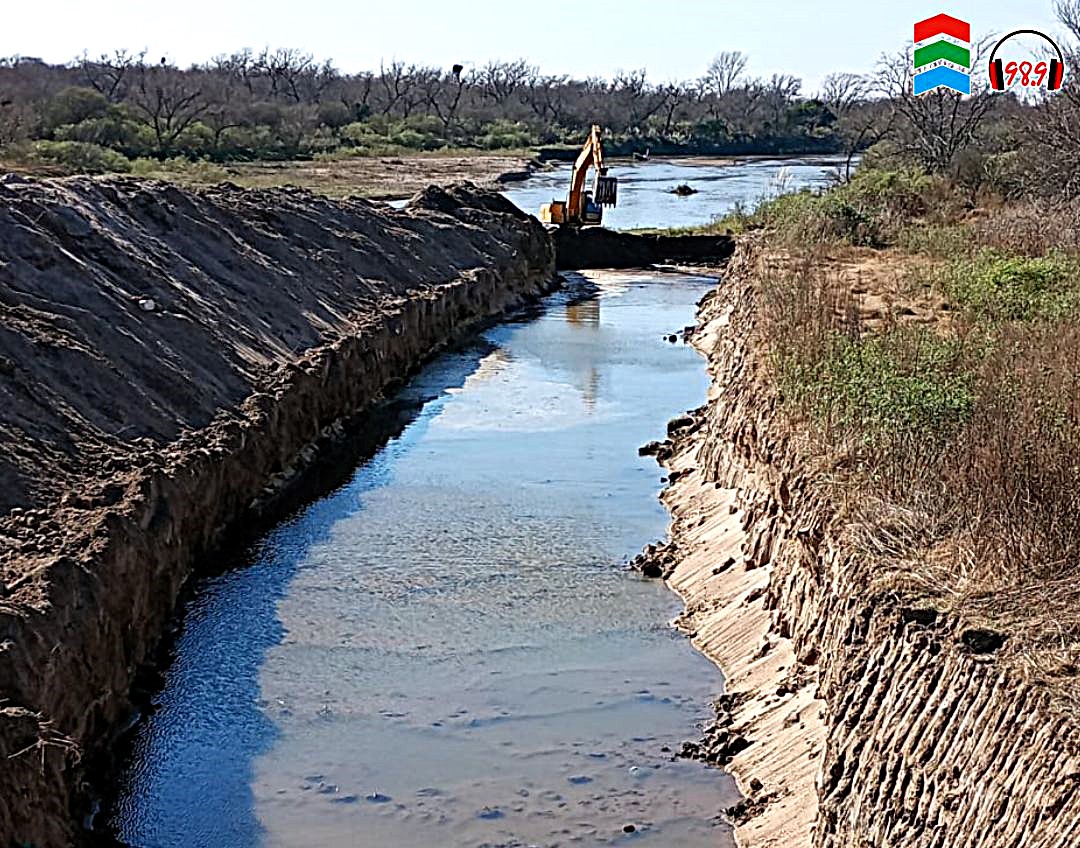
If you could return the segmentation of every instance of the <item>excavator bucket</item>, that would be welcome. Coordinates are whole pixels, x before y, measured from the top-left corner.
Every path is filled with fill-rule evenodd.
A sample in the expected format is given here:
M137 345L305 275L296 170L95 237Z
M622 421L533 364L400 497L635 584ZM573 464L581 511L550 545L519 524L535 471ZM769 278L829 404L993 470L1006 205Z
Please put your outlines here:
M617 202L617 178L609 176L598 176L596 181L594 202L602 206L615 206Z

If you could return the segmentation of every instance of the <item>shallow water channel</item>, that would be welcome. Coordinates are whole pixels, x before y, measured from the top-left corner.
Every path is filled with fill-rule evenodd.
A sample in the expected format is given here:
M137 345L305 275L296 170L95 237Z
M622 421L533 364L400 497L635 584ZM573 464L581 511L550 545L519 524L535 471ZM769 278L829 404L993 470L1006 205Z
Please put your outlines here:
M201 579L189 602L156 708L135 730L134 748L116 800L103 815L121 841L140 846L526 846L639 844L691 848L732 844L719 811L736 799L728 778L695 762L672 759L682 740L695 738L722 683L719 672L668 625L680 605L662 583L642 580L624 566L642 545L663 535L667 518L657 499L662 471L635 448L663 435L666 419L703 402L707 384L703 360L689 346L664 339L693 321L696 302L715 280L670 274L601 272L570 276L564 289L430 363L382 411L400 422L397 432L338 489L307 505L214 576Z

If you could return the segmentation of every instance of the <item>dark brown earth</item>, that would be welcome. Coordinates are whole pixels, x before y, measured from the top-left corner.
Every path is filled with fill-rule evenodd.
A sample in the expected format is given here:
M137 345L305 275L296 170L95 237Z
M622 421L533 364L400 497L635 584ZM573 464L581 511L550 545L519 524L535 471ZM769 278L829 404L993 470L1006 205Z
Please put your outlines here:
M340 434L344 422L452 337L553 284L554 251L542 227L497 195L467 186L423 191L404 212L360 200L334 201L297 189L246 191L228 185L190 192L162 183L126 179L35 181L10 175L0 180L0 844L68 845L75 839L84 763L127 718L131 677L163 633L181 587L194 565L240 517L256 514L298 478L316 442Z
M563 227L554 232L558 268L568 270L595 268L632 268L664 263L721 264L731 257L735 249L735 238L725 235L667 235L651 233L632 233L596 227L577 228Z

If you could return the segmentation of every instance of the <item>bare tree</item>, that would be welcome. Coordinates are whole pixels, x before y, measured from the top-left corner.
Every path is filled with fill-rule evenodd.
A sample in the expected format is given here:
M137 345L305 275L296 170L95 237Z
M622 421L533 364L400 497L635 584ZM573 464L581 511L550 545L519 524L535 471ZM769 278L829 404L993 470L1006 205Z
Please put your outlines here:
M1074 76L1067 76L1062 90L1036 107L1024 110L1023 131L1020 135L1020 172L1021 188L1024 192L1072 200L1080 196L1080 156L1076 155L1080 147L1080 89ZM1054 7L1059 20L1075 41L1062 47L1070 58L1069 67L1075 67L1076 58L1080 58L1080 0L1059 0Z
M425 94L420 88L419 83L429 69L421 69L414 65L407 66L402 62L394 60L388 67L380 64L380 73L377 80L383 99L382 113L388 115L399 114L403 118L408 118L416 107L426 100Z
M241 102L247 92L246 87L237 86L231 77L208 69L201 74L200 91L206 102L206 108L198 119L212 132L212 148L216 152L221 150L224 137L229 130L241 128L250 120L245 103Z
M338 83L338 98L350 111L354 119L360 119L370 112L370 101L372 96L375 77L371 72L362 72L351 76L341 78Z
M906 152L932 173L949 173L959 151L975 142L985 118L993 105L993 98L990 92L980 85L981 81L973 77L972 82L976 92L969 97L947 90L939 90L916 96L913 89L912 47L898 53L883 57L879 64L880 93L886 97L894 112L891 137ZM988 41L984 40L974 47L975 63Z
M666 137L671 135L675 118L682 106L692 100L694 96L694 89L691 84L683 82L670 82L660 88L665 98L661 113L663 120L661 135Z
M420 78L419 86L424 90L427 105L443 124L444 133L449 134L456 119L463 96L473 83L471 74L449 73L444 76L436 69L428 69Z
M24 140L29 137L35 120L32 110L25 104L16 103L0 90L0 146Z
M646 122L664 107L668 97L666 89L652 87L648 82L645 69L628 72L621 72L614 77L609 92L614 98L618 111L622 112L626 130L634 134L641 134L645 128Z
M520 94L520 98L540 121L556 125L563 125L568 109L565 89L568 83L568 77L542 75L538 72L531 72Z
M523 60L512 62L492 62L486 65L476 73L476 82L485 98L500 106L511 100L530 77L538 73L536 69Z
M154 134L157 154L165 155L171 152L181 134L206 113L209 105L195 79L171 66L149 66L141 62L134 68L134 81L131 91L131 101L137 113Z
M1080 0L1056 0L1054 8L1057 17L1059 21L1071 34L1076 41L1080 43Z
M748 61L748 57L740 51L723 51L715 56L711 62L703 78L704 87L707 92L718 97L723 97L740 85L744 75Z
M891 131L895 112L882 101L870 102L869 97L874 88L870 77L853 73L840 72L827 75L824 80L819 98L837 117L836 132L844 143L845 162L842 179L850 180L855 156L861 151L884 138Z
M114 103L120 102L126 97L131 79L136 68L143 63L146 53L145 49L137 54L122 50L117 50L111 56L105 54L92 61L85 52L76 62L86 83Z
M861 101L871 90L870 80L866 76L854 73L841 72L828 74L823 81L820 99L834 111L838 116L847 113L853 106Z

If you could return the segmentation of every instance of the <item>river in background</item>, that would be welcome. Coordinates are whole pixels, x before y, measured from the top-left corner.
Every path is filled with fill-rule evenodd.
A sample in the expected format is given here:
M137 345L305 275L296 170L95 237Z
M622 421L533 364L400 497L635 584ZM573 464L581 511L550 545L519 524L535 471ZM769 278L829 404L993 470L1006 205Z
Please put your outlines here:
M125 768L97 823L125 844L155 848L192 846L352 846L387 848L643 845L707 848L734 844L719 813L738 798L729 777L672 754L711 718L710 700L723 690L720 673L669 626L680 605L662 583L640 579L625 564L645 544L663 536L668 518L657 500L662 471L636 447L663 435L666 420L702 403L708 383L703 360L689 346L666 339L693 321L697 302L715 279L644 271L571 274L562 290L436 358L371 417L386 437L370 457L334 475L347 482L303 507L241 552L220 555L192 588L154 707L133 730ZM738 200L760 198L785 178L790 189L825 181L827 166L756 162L741 166L650 163L622 166L618 227L703 223ZM507 193L522 206L538 205L561 186L558 168ZM686 200L663 194L670 182L687 181L703 191Z
M692 159L652 160L644 162L618 160L610 163L609 173L619 179L618 206L604 209L604 225L613 229L664 228L704 225L740 206L750 211L763 199L807 187L820 188L829 185L844 161L841 157L805 159L758 159L732 163L714 159ZM523 210L537 215L541 205L555 199L565 199L572 169L570 163L560 163L537 173L528 180L503 193ZM696 194L679 196L669 192L682 183L696 189Z

